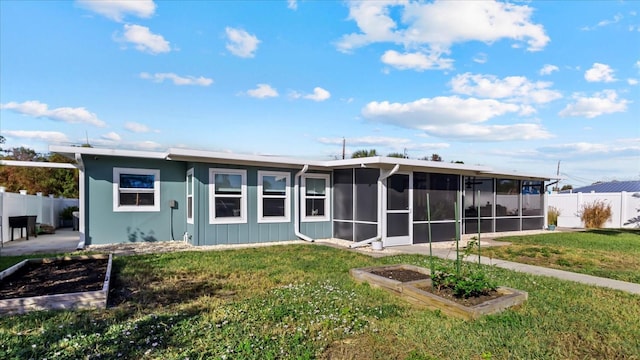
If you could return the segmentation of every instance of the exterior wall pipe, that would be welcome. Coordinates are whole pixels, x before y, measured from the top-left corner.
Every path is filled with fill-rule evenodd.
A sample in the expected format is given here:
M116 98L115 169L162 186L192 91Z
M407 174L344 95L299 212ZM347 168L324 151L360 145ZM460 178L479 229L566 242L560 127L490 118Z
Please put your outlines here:
M356 243L350 245L350 248L355 248L367 245L373 242L381 239L382 235L382 208L382 192L381 186L379 186L378 197L378 215L377 232L376 236ZM383 180L384 180L396 173L400 169L400 164L397 164L388 172L380 175L378 179L378 184L381 184Z
M78 201L79 209L79 229L80 239L76 249L84 249L85 245L85 221L86 223L85 214L86 199L85 178L85 169L81 154L75 153L75 158L79 172L79 203Z
M294 179L294 230L295 236L306 241L313 242L315 240L305 235L300 232L299 213L300 209L299 202L299 184L301 176L308 171L308 165L304 165L304 167L300 171L295 174Z

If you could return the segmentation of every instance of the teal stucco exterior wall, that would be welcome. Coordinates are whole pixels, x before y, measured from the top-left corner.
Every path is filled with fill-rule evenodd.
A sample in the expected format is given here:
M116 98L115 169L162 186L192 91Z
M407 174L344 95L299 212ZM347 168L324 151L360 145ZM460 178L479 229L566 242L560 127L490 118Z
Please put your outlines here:
M181 240L186 228L186 198L185 191L186 164L182 162L174 162L162 160L115 157L102 157L84 156L83 161L85 168L85 217L89 220L85 222L85 241L87 245L117 243L153 241L167 241L172 239L172 229L175 240ZM153 169L160 170L160 211L138 212L113 212L113 167L130 168ZM169 200L176 200L178 204L177 209L170 209Z

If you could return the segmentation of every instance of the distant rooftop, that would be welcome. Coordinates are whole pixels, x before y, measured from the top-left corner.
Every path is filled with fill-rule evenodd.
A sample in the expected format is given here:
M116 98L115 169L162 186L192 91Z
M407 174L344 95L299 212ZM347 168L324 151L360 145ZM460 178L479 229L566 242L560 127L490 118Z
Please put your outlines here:
M570 191L561 191L561 193L567 193L571 192L575 193L579 192L586 193L594 192L597 193L605 193L630 192L634 193L636 192L640 192L640 180L636 181L615 181L603 183L598 183L578 188L573 189Z

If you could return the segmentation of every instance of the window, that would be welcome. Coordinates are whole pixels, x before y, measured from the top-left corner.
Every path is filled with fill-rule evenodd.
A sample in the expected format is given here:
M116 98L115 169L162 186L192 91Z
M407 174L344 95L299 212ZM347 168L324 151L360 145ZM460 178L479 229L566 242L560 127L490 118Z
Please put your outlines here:
M302 179L302 200L301 204L302 216L302 221L329 221L329 200L327 194L328 194L329 174L307 174Z
M290 201L289 197L290 179L290 174L285 172L280 172L258 171L258 222L290 222Z
M192 168L187 171L186 180L186 189L187 219L187 223L192 224L194 223L194 208L193 197L194 187L193 176L194 170Z
M210 169L209 184L210 195L209 210L210 223L247 223L247 218L246 214L247 200L246 177L246 170L222 169Z
M129 212L138 211L142 212L151 211L160 211L160 171L152 169L113 168L113 211L120 212Z

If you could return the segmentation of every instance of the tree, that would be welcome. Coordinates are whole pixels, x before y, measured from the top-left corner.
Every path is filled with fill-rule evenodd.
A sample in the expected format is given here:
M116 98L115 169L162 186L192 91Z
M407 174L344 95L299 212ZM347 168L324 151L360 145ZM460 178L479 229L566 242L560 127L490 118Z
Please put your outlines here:
M388 157L399 158L406 158L406 157L403 153L393 152L395 153L390 153L387 155Z
M79 194L78 183L78 170L74 169L63 169L57 168L35 167L4 166L0 168L0 186L4 186L10 192L17 192L22 189L28 190L31 193L41 192L44 194L52 194L55 196L63 196L67 198L78 198ZM8 151L9 155L1 157L6 160L29 161L53 162L60 163L74 163L74 161L57 154L51 154L47 156L39 154L32 149L20 147Z
M374 149L367 150L365 149L361 149L363 150L358 150L352 153L352 158L357 158L372 157L377 156L377 151Z
M565 185L564 184L560 190L562 191L565 190L572 190L573 188L573 186L569 184Z
M433 154L432 154L429 160L431 161L442 162L443 160L441 156L435 153Z

